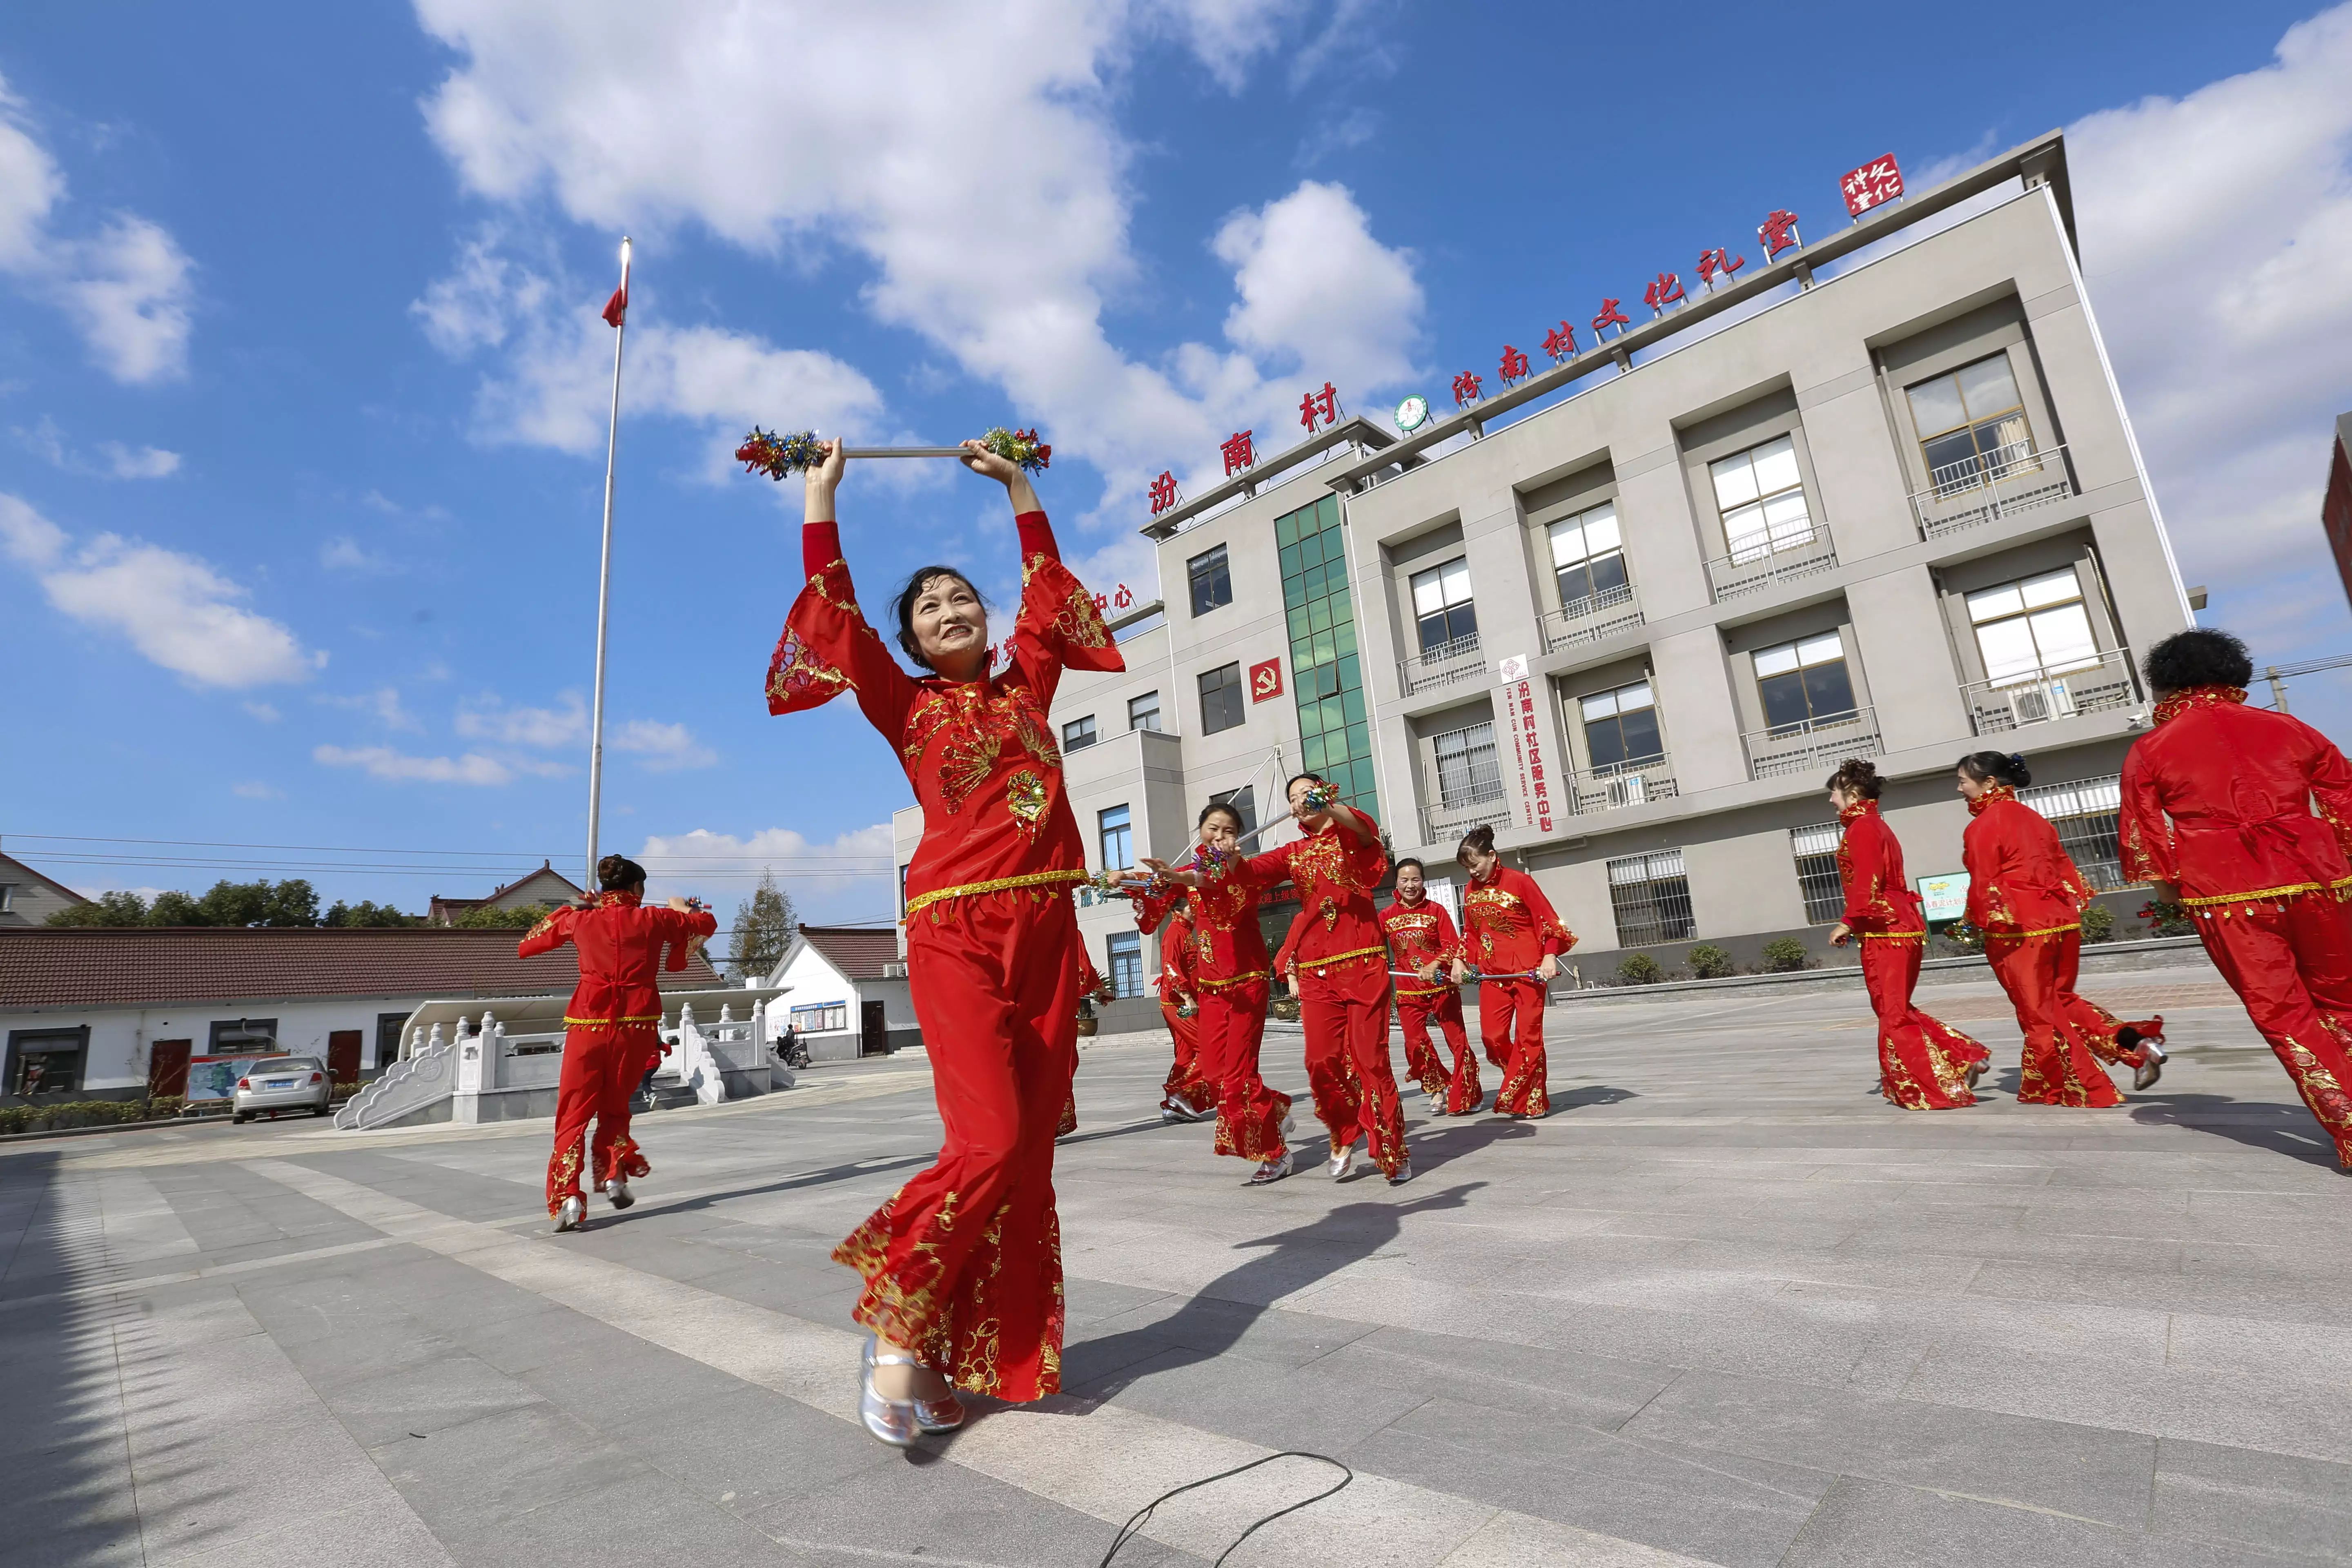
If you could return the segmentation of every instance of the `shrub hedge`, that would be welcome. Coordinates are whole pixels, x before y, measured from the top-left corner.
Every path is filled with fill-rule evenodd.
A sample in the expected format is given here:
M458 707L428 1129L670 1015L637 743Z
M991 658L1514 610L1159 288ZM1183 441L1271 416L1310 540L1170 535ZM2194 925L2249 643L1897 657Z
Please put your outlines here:
M185 1101L178 1096L133 1100L90 1100L0 1107L0 1134L169 1120L178 1115Z

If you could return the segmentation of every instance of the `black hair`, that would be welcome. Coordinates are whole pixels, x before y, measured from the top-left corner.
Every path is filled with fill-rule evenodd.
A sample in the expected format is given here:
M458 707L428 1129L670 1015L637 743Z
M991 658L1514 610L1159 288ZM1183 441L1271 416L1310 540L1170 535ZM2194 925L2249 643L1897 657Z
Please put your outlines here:
M1851 758L1844 761L1830 777L1826 787L1832 790L1842 789L1859 799L1876 800L1881 797L1884 783L1873 763L1865 759Z
M1405 868L1410 867L1425 873L1426 869L1424 863L1418 857L1405 857L1395 861L1392 868L1394 873L1399 876Z
M913 618L916 604L929 585L937 578L947 577L963 584L985 608L990 607L983 593L960 568L940 563L919 568L905 580L895 600L898 646L910 660L927 670L934 667L923 653L914 632Z
M2021 788L2031 783L2031 774L2023 756L2017 753L2000 753L1988 751L1969 754L1960 759L1957 768L1977 781L1996 783Z
M2244 642L2231 633L2218 628L2192 627L2159 640L2147 654L2143 668L2150 688L2158 692L2176 692L2200 687L2217 686L2242 688L2250 684L2254 671Z
M1286 781L1284 794L1286 801L1291 791L1299 782L1307 781L1329 787L1329 781L1318 773L1308 772L1293 775Z
M1245 826L1240 809L1230 801L1220 800L1212 802L1203 807L1196 820L1196 827L1203 826L1211 816L1221 813L1232 817L1237 833Z
M1473 827L1464 834L1457 848L1456 858L1457 863L1467 867L1466 852L1474 847L1484 855L1494 855L1494 828L1488 825L1481 824Z
M607 891L624 891L643 886L646 879L646 873L641 865L619 854L610 854L600 858L595 868L601 889Z

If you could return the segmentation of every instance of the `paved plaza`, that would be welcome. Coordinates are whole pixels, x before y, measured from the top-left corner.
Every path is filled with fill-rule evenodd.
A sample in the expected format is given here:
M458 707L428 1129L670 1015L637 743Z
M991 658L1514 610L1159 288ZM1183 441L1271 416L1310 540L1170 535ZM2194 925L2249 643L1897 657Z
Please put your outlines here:
M639 1123L656 1173L635 1207L575 1237L549 1235L541 1198L547 1124L349 1134L299 1122L16 1142L0 1151L0 1471L8 1477L0 1564L1097 1564L1127 1515L1166 1489L1281 1449L1312 1449L1354 1468L1352 1487L1253 1536L1234 1565L2002 1563L2210 1564L2352 1558L2352 1186L2209 967L2086 976L2085 990L2124 1012L2166 1012L2176 1061L2157 1090L2104 1112L1990 1104L1937 1115L1885 1108L1858 991L1744 990L1553 1008L1551 1120L1431 1119L1407 1098L1415 1183L1304 1174L1254 1191L1198 1126L1161 1126L1153 1110L1166 1048L1140 1036L1090 1044L1077 1081L1082 1126L1058 1158L1069 1310L1065 1395L1032 1407L983 1407L965 1432L900 1455L856 1425L852 1278L828 1249L936 1147L929 1072L919 1054L817 1071L767 1100L657 1112ZM1165 1505L1120 1564L1210 1563L1250 1521L1328 1485L1325 1467L1288 1458ZM1921 1001L1994 1047L2000 1087L2015 1087L2018 1031L1979 971ZM1269 1038L1268 1076L1302 1099L1302 1158L1311 1158L1297 1035Z

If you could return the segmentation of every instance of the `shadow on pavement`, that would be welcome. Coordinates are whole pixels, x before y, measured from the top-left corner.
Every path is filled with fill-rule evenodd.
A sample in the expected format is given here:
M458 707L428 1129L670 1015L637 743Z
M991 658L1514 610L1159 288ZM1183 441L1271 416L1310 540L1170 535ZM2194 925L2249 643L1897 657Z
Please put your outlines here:
M2209 1092L2137 1096L2129 1103L2129 1113L2135 1123L2177 1125L2252 1147L2334 1169L2338 1165L2334 1146L2305 1105L2239 1100Z
M1448 1117L1408 1137L1407 1145L1415 1168L1416 1177L1421 1179L1457 1159L1488 1148L1499 1142L1537 1137L1537 1123L1489 1116L1477 1121Z

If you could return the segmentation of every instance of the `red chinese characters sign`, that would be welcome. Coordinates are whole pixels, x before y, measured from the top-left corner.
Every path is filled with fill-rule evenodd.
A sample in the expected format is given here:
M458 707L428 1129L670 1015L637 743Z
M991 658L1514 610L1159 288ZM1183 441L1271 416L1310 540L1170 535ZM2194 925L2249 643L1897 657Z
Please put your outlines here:
M1904 195L1904 185L1899 167L1893 154L1888 153L1844 174L1839 183L1850 214L1858 217L1869 209Z
M1537 710L1534 681L1524 678L1505 683L1503 689L1505 722L1511 737L1511 752L1516 772L1516 799L1519 826L1550 832L1560 808L1550 787L1559 779L1544 756ZM1524 661L1515 660L1507 662L1524 669Z
M1249 689L1253 702L1261 702L1282 695L1284 689L1281 662L1277 658L1254 665L1249 669Z

